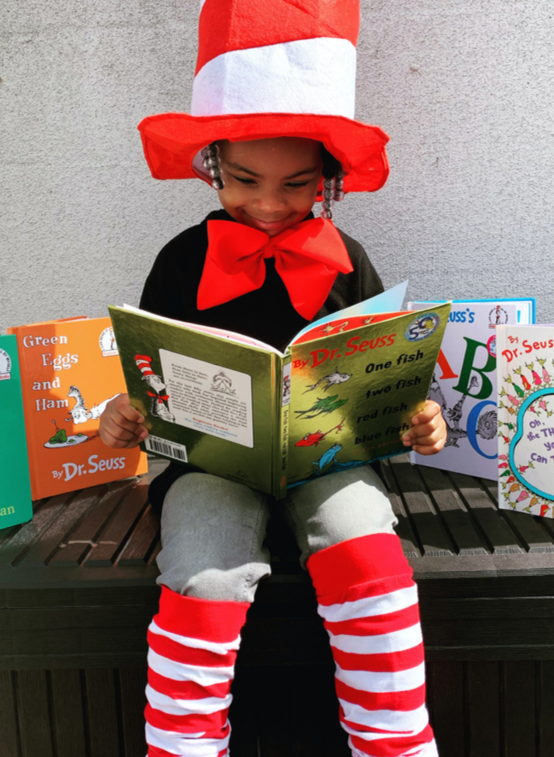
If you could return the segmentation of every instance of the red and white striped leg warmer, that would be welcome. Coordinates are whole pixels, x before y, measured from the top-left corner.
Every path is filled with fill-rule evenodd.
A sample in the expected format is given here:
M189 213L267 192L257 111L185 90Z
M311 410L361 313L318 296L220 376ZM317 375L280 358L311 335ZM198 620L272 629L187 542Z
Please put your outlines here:
M230 730L227 714L232 698L230 691L237 651L240 643L240 631L245 621L249 603L204 600L180 595L163 586L158 615L154 617L148 631L148 683L146 691L148 703L145 711L148 757L225 757L228 753Z
M412 579L412 571L405 558L398 537L393 534L375 534L349 540L323 550L311 556L307 563L317 594L320 614L327 629L336 666L335 681L340 707L341 724L348 734L353 757L437 757L437 751L425 704L425 681L423 645L419 617L417 588Z

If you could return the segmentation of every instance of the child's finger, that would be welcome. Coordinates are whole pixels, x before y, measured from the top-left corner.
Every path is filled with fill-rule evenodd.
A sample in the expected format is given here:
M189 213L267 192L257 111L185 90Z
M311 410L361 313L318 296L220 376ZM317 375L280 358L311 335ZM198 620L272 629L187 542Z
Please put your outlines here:
M427 400L425 405L423 409L412 418L412 423L416 425L429 422L438 415L442 413L439 404L431 400Z
M148 432L144 427L138 424L132 424L132 427L126 428L120 425L112 418L107 418L105 424L104 422L103 427L110 436L120 441L129 441L144 438Z
M136 409L131 405L127 402L128 403L122 403L117 408L120 414L127 420L136 423L141 423L144 421L144 417L141 412Z
M142 424L142 422L136 422L129 420L124 416L118 413L114 415L107 416L107 422L111 422L123 429L135 433L139 433L138 429L142 429L146 428Z
M414 447L415 445L422 446L432 446L440 442L442 434L440 429L433 429L428 431L428 433L420 434L410 433L408 437L403 437L404 444Z
M414 451L421 455L431 455L435 454L441 450L444 446L445 440L441 438L438 442L430 445L426 445L416 444L412 446L413 451Z
M104 428L99 431L102 440L107 446L118 449L135 447L142 441L136 437L131 440L120 439L112 435L110 431Z

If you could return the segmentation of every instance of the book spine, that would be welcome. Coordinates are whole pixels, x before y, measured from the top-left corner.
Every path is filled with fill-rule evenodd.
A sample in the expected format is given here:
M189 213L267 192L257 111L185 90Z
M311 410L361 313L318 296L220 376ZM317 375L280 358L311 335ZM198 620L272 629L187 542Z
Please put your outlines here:
M290 349L283 358L276 356L275 360L276 368L275 394L276 416L276 426L273 471L273 493L277 501L286 497L289 449L289 426L291 383L291 354Z
M38 474L39 468L36 454L32 418L30 409L33 401L27 379L27 366L25 352L22 346L22 335L20 327L11 327L7 329L7 333L15 336L17 341L17 347L19 362L19 375L21 388L27 447L31 493L31 497L33 501L39 499L40 484L38 480Z

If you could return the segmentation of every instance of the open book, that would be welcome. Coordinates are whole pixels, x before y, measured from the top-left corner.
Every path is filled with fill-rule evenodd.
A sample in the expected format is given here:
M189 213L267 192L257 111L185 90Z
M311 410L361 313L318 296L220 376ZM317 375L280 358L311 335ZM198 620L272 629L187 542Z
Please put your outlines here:
M289 486L406 451L400 437L411 427L411 417L423 408L451 305L444 304L417 312L399 312L406 286L402 286L309 325L295 337L284 353L248 337L218 329L178 322L126 306L109 308L131 403L144 414L150 434L145 443L146 450L192 464L203 471L241 482L282 499ZM378 312L391 304L396 307L396 312Z

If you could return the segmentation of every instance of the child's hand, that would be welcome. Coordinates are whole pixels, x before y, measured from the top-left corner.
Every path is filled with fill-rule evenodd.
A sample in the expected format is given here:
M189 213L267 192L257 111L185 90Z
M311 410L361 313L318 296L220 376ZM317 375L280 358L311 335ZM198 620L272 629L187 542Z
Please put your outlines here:
M414 416L412 419L413 428L402 437L402 441L406 446L410 446L415 452L424 455L436 454L444 447L447 437L446 424L442 416L440 406L435 402L427 399L424 409Z
M99 434L103 442L108 446L115 448L131 448L135 447L148 436L148 430L141 424L145 421L143 415L130 405L128 394L120 394L108 403L100 418Z

